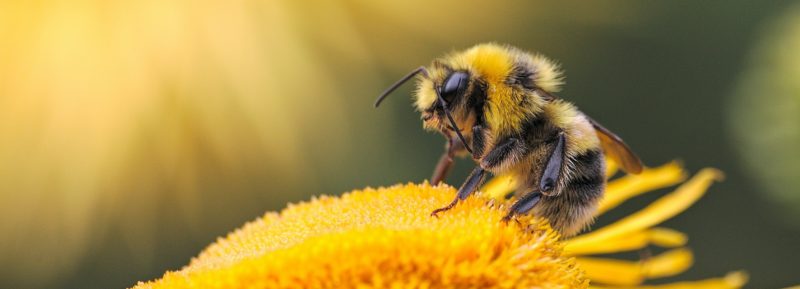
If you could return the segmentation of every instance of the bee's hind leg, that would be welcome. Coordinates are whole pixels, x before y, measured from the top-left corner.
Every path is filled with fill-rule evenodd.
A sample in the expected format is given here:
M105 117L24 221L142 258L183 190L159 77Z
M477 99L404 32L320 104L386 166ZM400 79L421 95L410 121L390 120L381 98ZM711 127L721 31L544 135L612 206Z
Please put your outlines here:
M537 191L533 191L519 198L511 207L508 213L502 220L505 222L509 221L513 216L518 215L525 214L529 212L541 199L542 194Z
M464 200L474 192L481 184L485 175L486 171L479 166L476 166L467 179L462 185L459 189L456 197L451 203L444 207L434 210L431 214L431 216L437 216L438 213L446 211L453 208L460 200Z

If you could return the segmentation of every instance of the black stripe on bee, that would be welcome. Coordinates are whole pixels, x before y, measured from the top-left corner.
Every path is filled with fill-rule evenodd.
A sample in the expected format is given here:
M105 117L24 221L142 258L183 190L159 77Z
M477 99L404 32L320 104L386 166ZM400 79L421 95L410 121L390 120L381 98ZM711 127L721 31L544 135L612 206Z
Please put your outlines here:
M522 129L525 133L523 135L525 143L532 148L537 148L545 142L554 141L559 131L557 127L550 122L547 118L534 116L524 120Z
M604 157L602 153L598 150L591 150L573 157L572 162L574 165L570 174L571 178L568 180L563 189L564 194L561 197L569 198L580 203L587 204L593 202L602 195L605 182Z

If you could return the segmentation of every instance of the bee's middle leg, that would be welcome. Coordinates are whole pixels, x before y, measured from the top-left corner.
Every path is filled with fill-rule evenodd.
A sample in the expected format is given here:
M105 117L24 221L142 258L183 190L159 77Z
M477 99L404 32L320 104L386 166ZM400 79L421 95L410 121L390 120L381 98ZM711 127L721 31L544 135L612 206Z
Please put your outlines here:
M542 195L539 191L534 191L520 197L511 207L508 213L502 220L506 222L516 215L520 215L528 213L532 209L536 206L541 199Z

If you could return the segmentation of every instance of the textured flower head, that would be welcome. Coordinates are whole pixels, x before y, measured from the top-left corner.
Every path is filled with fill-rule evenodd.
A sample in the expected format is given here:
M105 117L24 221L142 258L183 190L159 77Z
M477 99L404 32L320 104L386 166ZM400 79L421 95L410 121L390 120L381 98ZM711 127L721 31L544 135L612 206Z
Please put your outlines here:
M564 241L543 220L524 216L507 223L501 222L507 203L492 196L505 194L514 181L500 176L483 188L483 192L437 218L429 216L430 209L451 199L455 191L452 187L408 184L385 188L354 191L338 197L322 197L288 207L280 213L268 213L208 247L186 267L176 272L168 272L159 280L139 284L134 288L585 288L605 284L609 286L636 286L648 279L674 275L687 269L692 263L691 251L684 248L686 236L676 231L651 227L684 210L700 197L713 180L722 177L718 171L707 169L646 208L611 225ZM600 214L637 194L681 182L685 175L678 165L670 164L659 168L646 170L642 175L622 177L610 183ZM652 245L674 249L643 261L628 261L586 257L584 255L636 250ZM690 286L694 288L739 288L745 281L743 273L733 273L724 278L660 286Z

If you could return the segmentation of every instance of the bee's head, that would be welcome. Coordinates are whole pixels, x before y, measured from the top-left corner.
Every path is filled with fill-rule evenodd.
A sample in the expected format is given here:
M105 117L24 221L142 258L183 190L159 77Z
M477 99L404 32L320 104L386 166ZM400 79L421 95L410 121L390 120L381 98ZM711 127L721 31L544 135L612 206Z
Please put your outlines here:
M407 75L386 90L375 102L376 108L384 98L399 86L418 74L422 74L418 89L418 95L430 96L430 102L420 101L421 97L417 97L417 107L422 113L422 117L425 128L439 131L448 136L456 135L462 142L467 150L472 152L463 134L469 135L471 130L465 128L471 128L479 114L467 109L475 105L465 95L472 93L471 87L475 86L468 71L464 70L456 71L436 62L434 68L430 70L424 67L420 67Z
M386 90L376 101L376 106L391 92L403 83L419 74L419 79L415 102L416 109L421 112L425 128L440 131L445 134L462 133L469 138L473 125L480 122L488 128L501 131L515 128L523 118L541 109L544 99L543 95L556 90L561 81L557 66L542 56L525 53L512 47L493 44L480 44L464 51L453 53L433 62L431 66L418 68ZM463 140L464 136L458 135Z
M421 77L418 86L415 105L421 113L421 117L425 128L442 132L447 134L460 128L461 133L469 137L471 133L471 128L482 115L484 101L486 97L485 92L485 84L468 69L456 69L435 61L428 74ZM453 119L456 125L452 124L448 118L448 113Z
M519 123L529 116L542 110L547 100L554 98L553 92L557 91L561 83L561 74L556 64L541 55L527 53L513 47L489 43L477 45L465 50L452 53L434 61L428 69L428 74L420 78L415 101L416 108L421 112L426 128L439 129L448 123L440 112L441 107L437 98L441 96L447 103L451 113L462 130L468 131L476 122L496 132L520 129Z

